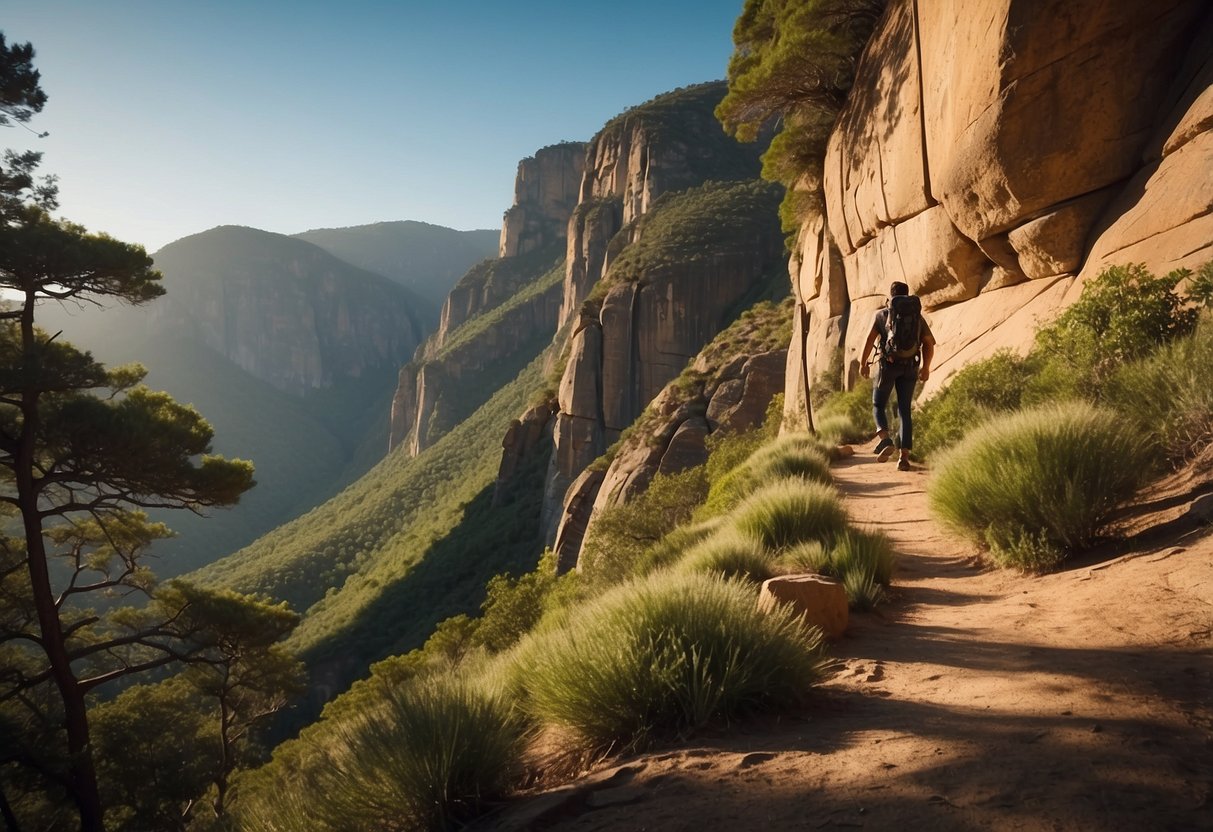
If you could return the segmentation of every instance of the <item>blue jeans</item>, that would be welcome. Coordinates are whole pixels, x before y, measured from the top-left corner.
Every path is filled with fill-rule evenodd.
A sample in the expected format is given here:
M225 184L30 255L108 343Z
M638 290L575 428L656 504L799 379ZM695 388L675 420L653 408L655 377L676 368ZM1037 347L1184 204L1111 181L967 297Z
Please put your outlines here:
M888 431L887 406L891 392L896 391L899 421L898 446L907 451L912 449L912 428L911 403L918 378L919 365L917 361L891 364L879 361L874 365L878 368L873 383L873 405L875 422L879 430Z

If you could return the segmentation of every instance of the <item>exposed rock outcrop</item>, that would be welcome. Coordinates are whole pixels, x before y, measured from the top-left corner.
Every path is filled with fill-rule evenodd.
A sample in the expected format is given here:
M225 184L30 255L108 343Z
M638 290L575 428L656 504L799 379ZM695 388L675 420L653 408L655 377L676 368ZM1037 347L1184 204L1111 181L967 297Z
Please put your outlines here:
M782 266L783 252L775 211L780 189L754 182L712 184L660 198L651 212L631 222L615 238L625 242L583 312L573 332L571 354L560 385L554 436L554 452L545 501L545 517L556 518L570 485L590 462L602 454L714 335L728 324L745 299L761 289Z
M542 247L558 239L563 240L571 212L578 202L586 153L586 143L571 142L546 147L519 163L516 179L514 203L504 214L499 251L499 257L513 257Z
M1111 263L1142 262L1157 272L1198 265L1213 257L1213 91L1213 12L1195 0L1131 3L995 0L972 3L893 0L860 61L852 93L830 138L824 168L825 218L811 217L802 227L791 267L794 288L808 319L807 333L797 326L789 354L787 413L803 413L803 376L817 377L838 347L844 347L846 380L852 382L870 314L882 304L890 280L905 280L922 298L940 344L928 395L959 367L1004 347L1027 348L1037 321L1053 317L1076 296L1082 283Z
M739 432L761 425L773 397L784 388L787 320L792 308L788 302L778 307L768 303L747 314L717 336L674 381L668 383L650 403L606 463L581 472L568 489L560 511L554 545L559 571L576 566L586 531L601 511L624 503L644 491L657 473L673 474L707 461L707 439L718 431ZM553 459L554 467L562 462L558 453Z
M412 361L401 369L391 411L389 450L404 443L413 456L431 445L490 396L500 382L523 367L550 343L556 331L563 295L561 282L565 271L561 258L570 214L579 192L585 152L583 143L566 143L545 148L518 164L514 204L505 214L500 244L501 257L478 264L460 279L443 302L438 329L417 351Z

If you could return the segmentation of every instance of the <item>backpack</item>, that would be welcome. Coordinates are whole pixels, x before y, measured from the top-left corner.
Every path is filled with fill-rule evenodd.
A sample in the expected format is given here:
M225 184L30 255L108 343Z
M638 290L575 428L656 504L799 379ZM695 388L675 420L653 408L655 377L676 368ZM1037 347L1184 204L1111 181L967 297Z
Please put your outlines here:
M886 361L908 361L917 358L920 349L922 320L920 299L913 295L899 295L890 298L887 325L888 336L882 351Z

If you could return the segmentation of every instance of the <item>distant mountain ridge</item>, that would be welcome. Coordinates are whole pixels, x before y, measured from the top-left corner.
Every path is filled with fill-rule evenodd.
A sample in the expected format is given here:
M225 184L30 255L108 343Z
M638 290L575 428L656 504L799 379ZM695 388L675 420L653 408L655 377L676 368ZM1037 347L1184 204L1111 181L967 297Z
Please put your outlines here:
M149 367L148 384L196 407L216 427L215 451L254 460L258 486L237 505L205 519L181 512L167 512L161 518L181 536L156 544L157 572L164 578L195 569L235 550L327 498L374 465L386 451L388 412L399 366L410 357L436 317L436 307L420 295L386 277L352 265L306 240L245 227L222 226L172 242L154 254L155 265L164 273L165 296L145 306L83 309L47 304L39 312L39 323L111 364L137 361Z
M492 229L461 231L418 221L405 220L339 228L314 229L291 236L314 244L343 260L360 268L382 275L420 295L436 310L441 306L452 286L472 265L498 254L499 232Z
M412 291L380 275L353 266L313 244L287 236L240 226L221 226L171 243L154 255L155 265L165 273L166 298L150 307L149 329L187 331L246 371L281 390L298 394L328 387L345 378L357 378L375 368L396 367L409 358L424 336L424 321L433 317L428 302Z

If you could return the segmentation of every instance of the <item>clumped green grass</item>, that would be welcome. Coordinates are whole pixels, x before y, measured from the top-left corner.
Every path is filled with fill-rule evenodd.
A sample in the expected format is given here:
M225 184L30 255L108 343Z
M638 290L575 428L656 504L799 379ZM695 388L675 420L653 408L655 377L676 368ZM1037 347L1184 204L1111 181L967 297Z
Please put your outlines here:
M732 528L724 528L688 549L678 562L677 570L687 572L712 573L747 579L756 582L761 582L777 574L776 564L770 554L759 541Z
M780 560L780 566L788 569L812 572L841 580L846 590L850 606L863 610L872 609L884 598L886 589L890 584L895 564L895 556L889 539L882 533L851 528L844 532L828 545L818 541L807 541L790 548Z
M710 722L730 719L752 712L777 710L801 705L826 666L818 632L804 628L788 612L758 613L752 585L703 575L662 572L642 581L623 584L590 604L562 629L533 638L515 653L515 675L534 715L543 722L564 727L585 747L635 749L661 738L684 737Z
M828 454L816 440L806 435L789 434L761 447L742 463L731 470L712 485L700 514L708 516L720 515L729 511L755 490L765 484L783 479L794 478L825 483L831 483Z
M928 490L932 510L945 522L986 542L996 563L1029 571L1053 569L1072 552L1090 545L1120 502L1131 496L1149 474L1155 449L1121 415L1083 403L1075 402L1020 412L977 429L941 458Z
M760 541L770 550L780 552L805 541L816 540L826 542L832 541L846 529L848 520L837 491L829 485L792 478L773 483L755 492L737 507L732 516L732 525L741 532Z
M282 830L446 830L459 827L487 801L500 797L516 784L529 726L502 693L454 674L441 674L416 680L398 688L383 689L375 708L340 722L325 734L325 743L314 748L296 785L261 793L246 809L244 829L268 832Z
M400 817L410 818L427 829L448 829L470 816L486 800L502 795L512 784L519 770L525 736L524 724L503 696L483 690L459 676L439 676L387 694L385 713L364 718L342 734L348 754L344 763L335 767L331 796L344 795L342 817L370 807L378 823L387 824Z

